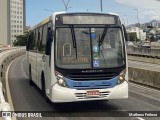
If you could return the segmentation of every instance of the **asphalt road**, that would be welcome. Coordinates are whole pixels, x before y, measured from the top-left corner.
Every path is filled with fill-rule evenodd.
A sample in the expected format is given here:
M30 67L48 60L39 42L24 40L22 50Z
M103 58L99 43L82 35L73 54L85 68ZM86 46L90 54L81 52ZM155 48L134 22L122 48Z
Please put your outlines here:
M16 111L51 111L50 114L56 117L52 118L51 117L39 118L17 118L17 120L54 120L52 119L59 120L112 120L159 120L160 118L160 117L117 117L119 112L121 111L125 111L129 112L134 111L133 113L140 111L159 111L160 113L160 91L152 89L131 83L129 83L129 98L127 99L115 100L106 101L88 102L70 103L60 104L47 104L43 97L40 90L35 86L30 86L29 83L28 77L25 73L24 66L25 61L25 57L23 56L14 61L9 70L9 79L8 77L11 96L15 112Z

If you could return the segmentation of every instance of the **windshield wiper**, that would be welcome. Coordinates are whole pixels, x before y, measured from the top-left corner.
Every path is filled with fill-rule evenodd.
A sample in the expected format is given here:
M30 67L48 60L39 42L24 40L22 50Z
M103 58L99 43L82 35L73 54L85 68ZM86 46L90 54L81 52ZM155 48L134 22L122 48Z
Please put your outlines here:
M105 37L108 29L107 27L108 27L106 24L101 37L98 41L98 46L100 47L103 43Z
M77 47L76 40L75 33L73 25L71 27L72 40L73 44L73 48L75 48L76 56L76 60L77 58Z

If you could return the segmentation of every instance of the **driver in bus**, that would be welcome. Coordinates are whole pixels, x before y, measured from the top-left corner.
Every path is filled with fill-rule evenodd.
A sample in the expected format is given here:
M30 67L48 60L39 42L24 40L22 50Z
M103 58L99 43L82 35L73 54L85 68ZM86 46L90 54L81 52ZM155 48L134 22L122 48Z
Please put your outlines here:
M108 42L104 42L102 46L103 49L105 50L112 47L110 45Z

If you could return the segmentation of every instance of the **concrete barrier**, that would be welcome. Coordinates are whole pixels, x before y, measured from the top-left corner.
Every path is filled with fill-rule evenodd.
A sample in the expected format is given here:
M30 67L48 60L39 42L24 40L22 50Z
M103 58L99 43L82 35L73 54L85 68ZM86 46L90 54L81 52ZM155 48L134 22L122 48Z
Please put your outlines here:
M128 68L129 72L129 76L128 76L130 81L131 81L145 85L160 89L160 70L159 72L142 69L138 68L132 68L130 67Z
M5 48L0 48L0 52L1 52L8 50L12 50L17 48L15 47L9 47Z
M155 49L145 48L141 48L137 47L127 46L127 53L128 55L137 56L146 57L150 57L160 59L160 49Z
M159 48L160 50L160 41L159 43L155 42L151 42L151 47L155 48Z
M132 60L137 61L151 63L156 64L160 64L160 59L149 57L151 58L147 57L133 56L128 55L127 58L128 56L128 60Z
M146 62L156 64L160 64L160 49L153 49L145 48L141 48L129 46L127 48L128 59L131 60L143 62Z
M133 68L129 67L128 70L128 74L129 72L128 76L130 81L138 83L152 87L160 89L160 70L158 71L154 71L146 70L142 68ZM129 46L127 46L127 48L128 60L132 60L136 61L145 62L156 64L160 64L160 49L141 48Z
M6 86L5 75L6 69L11 61L18 57L19 56L23 55L24 53L25 55L25 48L15 48L13 49L7 50L0 53L0 111L4 112L9 111L10 111L10 107L8 103L6 102L7 100L6 101L7 97L5 96L7 96L5 92L6 90ZM3 117L1 118L0 119L1 120L11 120L11 117Z

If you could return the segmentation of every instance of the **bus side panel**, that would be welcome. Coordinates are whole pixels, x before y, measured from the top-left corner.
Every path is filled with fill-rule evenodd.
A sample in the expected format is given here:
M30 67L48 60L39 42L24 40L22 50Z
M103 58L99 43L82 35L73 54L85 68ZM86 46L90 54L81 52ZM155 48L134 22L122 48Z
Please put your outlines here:
M46 92L47 96L51 97L50 96L50 92L51 84L51 74L54 74L54 72L51 72L50 58L50 56L46 55L46 59L45 57L46 60L44 73L45 77L45 83L46 87L45 85L46 89Z
M38 53L37 54L37 86L41 89L42 89L41 82L41 78L42 70L44 72L45 71L45 67L46 61L43 61L43 57L46 55Z
M127 51L126 53L126 71L125 80L129 81L128 80L128 64L127 55Z
M36 53L32 52L29 52L29 63L31 66L31 70L32 80L35 81L33 82L37 84L36 81L37 77L36 66Z
M57 79L55 75L55 59L57 58L54 58L55 53L54 52L54 43L53 45L54 41L53 40L52 46L52 50L51 54L52 52L51 59L51 84L50 82L51 86L50 88L51 92L52 90L53 84L54 86L57 82ZM51 95L53 95L52 91L51 93ZM52 96L50 97L53 98ZM52 101L53 101L53 100L52 99Z
M124 40L123 38L123 43L125 50L126 64L126 71L125 80L129 81L128 80L128 65L127 52L126 44L125 44L127 40L126 39L125 34L128 34L124 31L126 31L124 26L123 29L123 36Z
M24 67L25 70L27 75L29 75L29 54L28 56L29 52L30 51L26 51L26 60L24 64L25 64Z
M49 56L48 56L44 54L37 54L37 85L42 91L42 83L41 79L42 81L41 77L43 77L40 75L44 74L45 83L46 93L49 94L49 92L48 92L51 86L50 76L51 76L50 68L49 63Z

